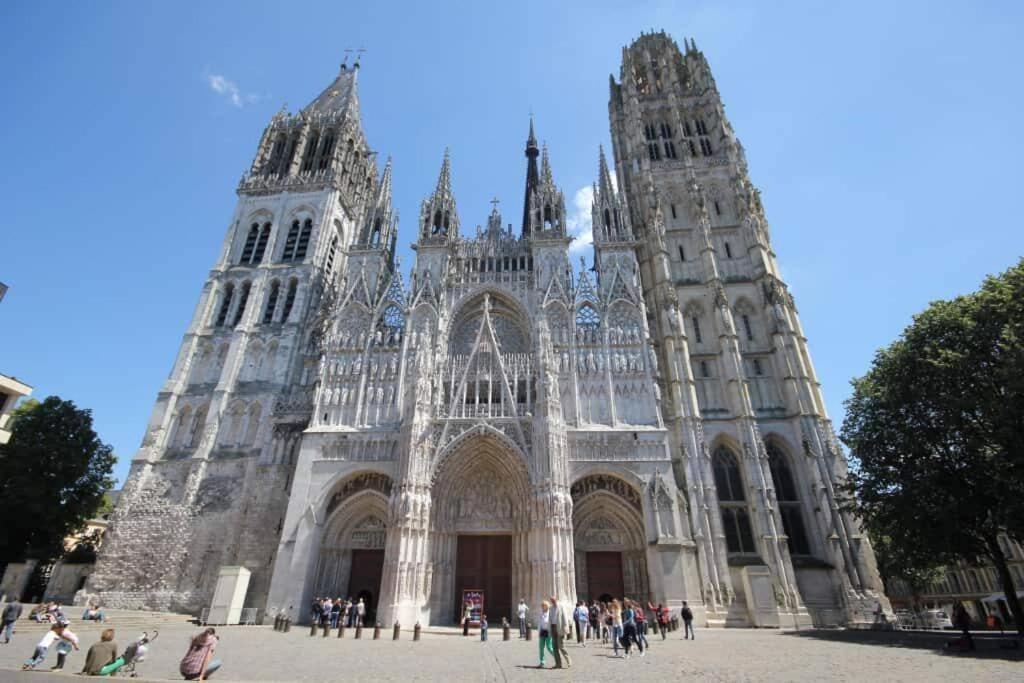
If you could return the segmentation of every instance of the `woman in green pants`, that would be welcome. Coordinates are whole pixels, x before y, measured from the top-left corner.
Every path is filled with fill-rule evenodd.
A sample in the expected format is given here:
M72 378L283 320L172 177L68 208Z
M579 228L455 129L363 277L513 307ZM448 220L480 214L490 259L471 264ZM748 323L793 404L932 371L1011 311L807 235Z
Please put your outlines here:
M550 603L545 599L541 604L541 609L538 627L539 659L540 659L538 668L544 668L545 649L553 655L554 653L550 629L549 616Z

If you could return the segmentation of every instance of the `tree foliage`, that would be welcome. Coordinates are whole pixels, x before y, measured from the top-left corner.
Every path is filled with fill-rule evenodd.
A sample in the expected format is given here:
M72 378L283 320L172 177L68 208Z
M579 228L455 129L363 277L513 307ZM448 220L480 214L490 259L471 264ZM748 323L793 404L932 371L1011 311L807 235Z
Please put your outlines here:
M102 443L93 429L91 411L77 408L74 403L51 396L40 402L33 402L17 408L10 441L0 447L0 552L0 562L18 561L30 556L45 560L56 558L64 552L64 537L81 529L85 521L93 516L104 500L104 494L113 484L111 473L116 459L110 446Z
M988 557L999 572L1018 626L1024 625L1024 620L997 536L1005 532L1021 540L1024 529L1020 503L1024 494L1024 412L1024 265L1023 261L1004 275L988 278L980 291L973 294L931 304L889 347L879 351L868 374L855 380L841 434L855 458L848 486L850 503L875 540L883 537L907 570L925 572L939 563Z

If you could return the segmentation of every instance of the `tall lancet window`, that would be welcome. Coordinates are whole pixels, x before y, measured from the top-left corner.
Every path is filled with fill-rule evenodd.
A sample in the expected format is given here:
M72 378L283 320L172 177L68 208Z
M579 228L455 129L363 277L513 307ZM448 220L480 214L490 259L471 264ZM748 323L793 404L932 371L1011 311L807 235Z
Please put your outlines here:
M222 296L221 303L214 325L219 327L225 325L233 297L234 289L234 285L231 283L227 283L224 288Z
M718 495L720 511L726 540L727 550L730 554L753 554L757 552L751 527L749 512L746 500L742 476L737 458L729 449L722 446L715 450L713 458L713 467L715 483Z
M293 260L301 260L305 258L310 240L313 225L312 220L307 218L303 223L295 248Z
M772 478L784 531L787 536L790 552L795 555L810 555L810 549L806 532L800 500L788 459L775 444L769 442L766 446Z
M251 264L258 264L262 262L269 240L271 229L271 223L267 222L262 227L253 254Z
M252 256L259 238L259 223L253 223L248 232L242 251L239 262L241 264L248 264L252 260Z
M240 299L232 322L232 326L237 326L241 321L244 315L251 288L251 284L249 282L245 282L242 286Z
M278 280L273 280L271 283L262 320L263 324L271 324L274 320L274 316L280 289L280 284Z
M283 323L287 323L291 311L296 297L297 289L297 280L293 278L289 281L280 322Z

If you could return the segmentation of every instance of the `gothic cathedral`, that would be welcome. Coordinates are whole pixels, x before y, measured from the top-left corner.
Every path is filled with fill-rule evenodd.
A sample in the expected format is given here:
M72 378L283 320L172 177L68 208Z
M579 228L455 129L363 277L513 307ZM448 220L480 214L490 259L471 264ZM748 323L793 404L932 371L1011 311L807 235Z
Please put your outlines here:
M221 566L243 566L252 571L246 605L303 619L313 596L362 596L376 621L452 624L466 589L481 590L492 621L510 615L519 598L607 599L624 596L678 607L685 599L703 625L772 626L829 625L868 621L880 605L887 609L870 544L856 521L841 509L837 489L847 467L831 426L793 299L779 275L764 211L704 55L689 41L683 51L664 32L643 35L624 51L619 80L612 77L609 108L613 155L600 154L592 208L594 268L576 271L569 261L566 206L546 150L539 147L530 123L521 226L506 224L496 205L481 228L463 230L447 151L435 186L416 216L415 262L407 279L395 258L398 218L392 204L392 161L380 172L361 127L355 63L299 113L278 112L265 130L252 165L238 186L238 206L137 454L94 573L78 600L97 597L106 605L197 612L209 603Z

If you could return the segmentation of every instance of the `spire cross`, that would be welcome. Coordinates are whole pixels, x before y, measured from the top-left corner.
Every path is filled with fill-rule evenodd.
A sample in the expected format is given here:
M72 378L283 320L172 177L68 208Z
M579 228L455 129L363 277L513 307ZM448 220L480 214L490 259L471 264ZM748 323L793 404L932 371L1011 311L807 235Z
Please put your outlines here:
M496 197L489 201L492 205L492 211L496 212L497 211L497 207L500 202L500 200Z
M351 49L344 49L343 51L345 54L342 64L342 67L345 67L349 58L349 54L354 51Z
M356 54L356 58L354 66L359 66L361 59L362 54L368 51L364 48L359 48L355 50Z

